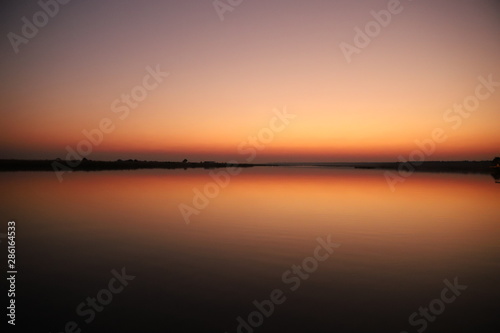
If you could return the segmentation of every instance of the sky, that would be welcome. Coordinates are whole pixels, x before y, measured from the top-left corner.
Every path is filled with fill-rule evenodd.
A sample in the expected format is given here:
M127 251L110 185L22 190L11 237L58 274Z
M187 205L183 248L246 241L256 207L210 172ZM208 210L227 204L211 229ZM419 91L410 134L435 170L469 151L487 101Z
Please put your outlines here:
M428 160L489 160L500 154L500 2L491 0L404 0L400 1L300 0L177 0L70 0L13 1L2 4L0 28L4 36L0 45L0 118L0 158L48 159L78 156L96 160L135 159L158 160L278 161L283 162L389 161L420 156ZM41 13L44 6L51 15Z

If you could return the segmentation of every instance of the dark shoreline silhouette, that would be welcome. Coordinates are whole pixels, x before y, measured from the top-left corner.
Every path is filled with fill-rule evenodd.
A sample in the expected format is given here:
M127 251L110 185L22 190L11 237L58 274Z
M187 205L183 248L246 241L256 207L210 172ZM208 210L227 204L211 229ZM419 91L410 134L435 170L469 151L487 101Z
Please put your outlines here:
M15 171L62 171L66 170L77 171L129 170L144 169L193 169L198 168L209 169L235 167L309 167L336 168L376 169L429 172L442 172L475 173L492 174L497 180L500 173L500 158L496 158L492 161L444 161L410 162L357 162L327 163L261 163L257 164L245 163L227 163L211 161L191 162L185 160L181 162L142 161L138 160L97 161L84 159L68 161L59 159L53 160L32 160L6 159L0 160L0 172Z
M0 171L63 171L67 170L76 171L93 171L116 170L154 169L190 169L199 168L208 169L234 167L251 167L251 164L239 164L223 163L211 161L193 162L184 161L180 162L143 161L137 160L98 161L85 159L81 160L73 160L69 161L57 159L58 160L35 160L5 159L0 161Z

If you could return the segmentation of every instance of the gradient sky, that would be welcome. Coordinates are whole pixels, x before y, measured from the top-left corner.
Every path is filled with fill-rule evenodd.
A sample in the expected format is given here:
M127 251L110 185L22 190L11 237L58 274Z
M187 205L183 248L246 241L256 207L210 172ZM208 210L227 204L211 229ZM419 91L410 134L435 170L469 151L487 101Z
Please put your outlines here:
M286 109L297 117L257 154L256 161L396 161L399 155L406 157L416 148L415 141L429 139L434 128L442 128L448 137L428 159L491 159L500 154L500 87L455 129L442 118L447 109L473 95L480 75L500 81L500 3L492 0L402 0L403 11L392 17L392 22L348 63L339 46L342 41L354 45L355 27L363 28L373 18L369 12L386 9L388 1L316 0L245 0L220 20L211 0L127 0L74 0L60 7L59 12L26 44L21 44L17 55L6 35L11 31L21 36L22 16L31 20L40 7L35 1L12 0L2 10L0 27L4 36L0 48L1 65L0 158L65 158L67 145L74 148L84 137L81 131L97 128L102 118L110 118L117 129L103 136L103 142L94 147L89 159L131 158L165 160L244 160L249 156L238 153L238 146L267 126L275 109ZM110 110L112 102L142 82L147 66L158 66L171 75L123 120Z

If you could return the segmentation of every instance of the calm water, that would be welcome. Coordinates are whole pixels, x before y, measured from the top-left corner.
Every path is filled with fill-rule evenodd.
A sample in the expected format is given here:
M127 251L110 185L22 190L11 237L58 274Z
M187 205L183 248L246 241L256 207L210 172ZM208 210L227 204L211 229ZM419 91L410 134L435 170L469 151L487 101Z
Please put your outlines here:
M240 328L239 332L417 332L427 322L426 332L498 332L500 252L500 187L489 175L415 174L391 193L381 171L298 168L246 169L242 174L232 177L230 183L186 224L178 208L181 203L192 205L193 189L202 189L211 179L205 170L172 170L72 173L60 184L53 173L1 173L1 232L6 233L8 220L17 222L17 323L19 327L37 326L39 332L63 332L67 322L74 321L83 332L238 332L238 316L247 319L257 307L251 302L268 300L273 289L281 290L283 303L274 306L274 312L256 328ZM77 315L76 308L109 284L113 270L122 271L135 277L86 323L90 315ZM418 314L419 324L410 325L408 317L441 296L445 279L468 287L442 310L437 301L432 304L441 312L430 321ZM323 261L308 260L310 273L304 278L289 270L315 254L319 238L326 238L341 245ZM6 256L5 243L1 242L2 254ZM321 247L323 259L327 252Z

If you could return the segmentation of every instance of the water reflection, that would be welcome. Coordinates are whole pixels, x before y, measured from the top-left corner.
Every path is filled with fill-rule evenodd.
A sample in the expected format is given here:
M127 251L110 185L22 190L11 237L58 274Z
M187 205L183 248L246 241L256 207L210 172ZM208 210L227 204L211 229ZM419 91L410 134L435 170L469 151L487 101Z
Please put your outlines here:
M41 330L59 331L69 319L81 322L74 308L89 296L95 295L109 279L111 269L125 268L138 278L90 325L81 327L88 331L152 332L237 331L237 318L254 310L253 300L265 300L273 289L282 287L282 274L312 254L318 237L330 236L342 246L276 310L256 332L307 332L416 331L408 322L409 315L440 295L444 279L458 278L470 288L426 331L462 331L471 324L479 331L484 331L496 312L500 289L496 281L500 262L500 212L498 208L499 187L486 175L470 175L421 173L413 175L391 192L381 171L371 170L292 168L247 169L231 181L188 226L183 221L177 205L192 202L194 190L213 180L206 170L174 170L74 173L60 184L52 173L1 173L1 199L5 208L0 216L3 221L14 219L18 223L19 259L21 265L19 306Z

